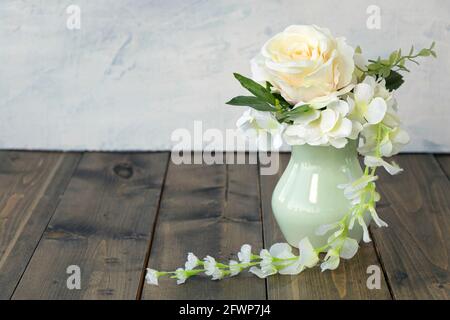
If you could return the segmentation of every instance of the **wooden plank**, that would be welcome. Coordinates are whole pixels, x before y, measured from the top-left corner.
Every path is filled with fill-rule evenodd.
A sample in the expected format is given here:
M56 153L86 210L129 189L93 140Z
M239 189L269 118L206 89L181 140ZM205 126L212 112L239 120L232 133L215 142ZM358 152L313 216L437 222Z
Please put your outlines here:
M306 271L297 276L282 276L278 275L268 278L268 299L305 299L391 299L388 286L382 274L381 277L381 289L377 289L369 290L366 285L368 276L367 269L370 265L376 265L381 267L372 242L368 244L362 244L356 256L350 260L343 260L338 269L333 271L327 271L322 273L318 267ZM271 205L271 197L276 184L287 166L290 156L288 153L280 153L280 167L276 175L261 175L261 193L262 209L264 225L264 238L266 247L270 247L271 244L278 242L286 242L273 216Z
M25 152L1 151L0 156L0 289L0 299L9 299L21 277L60 199L80 158L80 154L47 153L39 152Z
M257 165L196 165L192 164L176 165L170 163L153 243L148 266L160 270L171 270L184 265L187 253L192 251L201 258L209 254L219 259L226 261L239 251L241 244L249 243L257 250L262 247L262 227L260 209ZM142 299L266 299L265 282L245 272L237 277L220 281L213 281L203 275L189 279L184 285L178 287L173 279L161 278L159 287L145 285Z
M168 160L168 153L142 154L144 153L118 154L92 153L83 156L51 221L12 299L135 299L143 273L148 246L151 236ZM67 285L67 268L72 265L79 266L81 271L81 289L68 290Z
M448 154L438 154L440 155L435 155L435 157L437 160L440 166L445 173L448 178L450 179L450 155Z
M390 228L374 229L373 234L395 299L449 299L450 287L449 281L450 233L450 201L449 197L450 183L432 155L399 155L396 160L404 170L402 174L392 178L380 170L378 188L388 204L378 209L380 213L389 224Z

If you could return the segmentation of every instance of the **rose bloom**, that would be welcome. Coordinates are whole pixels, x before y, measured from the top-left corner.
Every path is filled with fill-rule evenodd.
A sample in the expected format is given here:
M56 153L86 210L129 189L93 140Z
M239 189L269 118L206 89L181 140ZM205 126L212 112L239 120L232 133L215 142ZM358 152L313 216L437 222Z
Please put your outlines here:
M354 49L347 45L344 38L334 38L329 30L313 26L295 25L289 27L269 40L263 47L260 54L251 61L253 80L263 83L267 81L273 85L273 91L279 93L289 102L293 104L309 104L317 108L322 108L342 94L349 92L352 88L352 77L354 69Z

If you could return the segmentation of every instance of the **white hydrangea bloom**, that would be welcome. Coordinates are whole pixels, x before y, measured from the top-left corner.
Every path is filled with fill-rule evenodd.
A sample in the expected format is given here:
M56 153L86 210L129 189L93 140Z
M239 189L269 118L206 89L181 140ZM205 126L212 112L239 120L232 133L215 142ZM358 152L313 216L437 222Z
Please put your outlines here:
M406 131L400 128L401 123L397 111L397 103L392 93L387 90L385 86L385 79L377 80L373 77L367 76L364 81L356 86L353 98L349 98L349 103L352 107L350 118L364 123L361 132L362 142L358 148L358 152L366 156L389 157L398 153L404 145L408 143L410 139ZM378 144L380 149L375 150Z
M381 122L385 116L388 108L386 100L390 98L389 92L386 90L381 82L377 82L372 76L367 76L362 83L357 84L354 89L353 97L349 97L348 100L352 107L351 118L362 123L376 124Z
M385 157L390 157L396 154L408 143L410 139L408 133L399 127L391 128L385 126L383 131L384 137L381 138L379 150L380 156ZM375 149L377 145L377 133L378 127L375 125L364 124L361 134L363 138L363 144L359 145L358 151L363 155L375 155L377 150Z
M248 137L252 139L257 139L258 145L261 149L270 149L270 145L275 149L279 149L283 143L282 134L285 128L286 124L280 124L273 114L270 112L264 112L256 110L252 108L248 108L241 117L237 120L236 125L241 132Z
M315 146L320 145L331 145L337 148L343 148L347 143L347 139L353 135L356 139L355 133L352 131L353 127L352 121L347 118L350 108L347 102L342 100L337 100L328 105L326 109L322 111L312 109L300 115L294 120L294 124L289 126L284 132L284 136L288 144L293 145L300 145L307 144Z

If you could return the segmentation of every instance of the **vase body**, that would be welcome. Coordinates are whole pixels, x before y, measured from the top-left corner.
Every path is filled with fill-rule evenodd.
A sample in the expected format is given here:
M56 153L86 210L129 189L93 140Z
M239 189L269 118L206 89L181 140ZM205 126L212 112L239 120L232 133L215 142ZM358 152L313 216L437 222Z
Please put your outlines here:
M351 206L350 202L344 195L343 190L336 187L340 184L348 183L362 176L363 172L358 160L355 141L350 141L343 149L337 149L331 146L313 146L307 145L293 146L291 157L288 166L275 187L272 198L272 209L277 222L287 242L294 247L298 247L298 242L305 237L309 238L314 247L324 246L331 232L321 236L316 235L316 231L319 226L339 221L349 210ZM360 242L363 230L356 222L353 228L348 235ZM367 212L364 219L367 225L371 221Z

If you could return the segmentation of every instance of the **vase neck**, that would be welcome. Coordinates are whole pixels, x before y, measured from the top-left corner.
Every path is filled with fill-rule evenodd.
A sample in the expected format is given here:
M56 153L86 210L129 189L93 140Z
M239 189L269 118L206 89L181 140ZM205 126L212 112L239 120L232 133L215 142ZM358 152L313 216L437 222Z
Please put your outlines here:
M313 146L305 144L306 145L298 145L292 146L292 160L317 162L326 161L337 161L349 159L357 159L357 146L355 140L349 140L347 144L344 148L339 149L332 146Z

